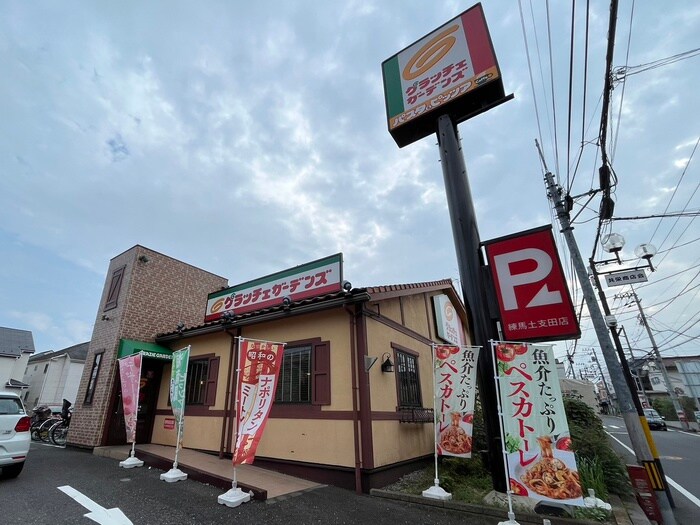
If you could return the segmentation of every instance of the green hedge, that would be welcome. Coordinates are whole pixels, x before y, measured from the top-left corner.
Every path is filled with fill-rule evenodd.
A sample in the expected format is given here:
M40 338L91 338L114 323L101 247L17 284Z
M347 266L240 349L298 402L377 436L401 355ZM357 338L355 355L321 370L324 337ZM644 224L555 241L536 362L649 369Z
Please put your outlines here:
M588 488L594 488L598 495L602 489L600 481L604 481L606 492L621 495L631 494L631 485L623 462L615 453L610 444L603 428L602 422L593 409L580 400L565 398L564 405L568 420L573 449L576 454L578 463L584 466L580 471L581 480L585 495ZM599 495L604 500L608 493Z

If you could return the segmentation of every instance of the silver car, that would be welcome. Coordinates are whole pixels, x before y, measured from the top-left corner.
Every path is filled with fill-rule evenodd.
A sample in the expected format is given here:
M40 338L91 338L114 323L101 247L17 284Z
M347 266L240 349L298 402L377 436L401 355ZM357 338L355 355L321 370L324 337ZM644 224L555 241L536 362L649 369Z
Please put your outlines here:
M2 478L13 478L19 475L22 470L29 451L31 439L30 434L31 419L26 413L20 396L13 392L0 391L0 466Z

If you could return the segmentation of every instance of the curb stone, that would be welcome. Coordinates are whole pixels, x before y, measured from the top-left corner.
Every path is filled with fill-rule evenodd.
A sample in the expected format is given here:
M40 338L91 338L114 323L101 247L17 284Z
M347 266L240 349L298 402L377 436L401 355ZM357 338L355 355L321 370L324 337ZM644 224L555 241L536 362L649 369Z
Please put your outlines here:
M507 519L507 509L460 502L450 500L446 501L427 498L421 496L378 489L370 489L370 496L407 502L421 505L437 507L464 512L472 514L489 516L497 518ZM651 525L639 507L635 509L636 502L630 502L630 506L624 505L618 496L610 496L610 502L613 508L612 519L618 525ZM516 520L522 525L541 525L544 518L549 519L552 525L590 525L600 523L595 521L570 518L565 518L553 516L547 516L525 512L516 512Z

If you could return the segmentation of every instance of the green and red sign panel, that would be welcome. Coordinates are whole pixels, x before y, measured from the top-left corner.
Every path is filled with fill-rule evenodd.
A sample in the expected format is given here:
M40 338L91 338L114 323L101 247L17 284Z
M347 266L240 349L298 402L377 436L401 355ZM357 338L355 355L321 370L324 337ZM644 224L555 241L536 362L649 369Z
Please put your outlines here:
M505 96L500 72L489 34L481 4L476 5L382 63L389 132L400 147L407 145L436 131L436 120L442 115L449 115L454 122L461 122L505 100Z
M248 312L281 305L286 297L291 301L297 301L340 291L342 286L342 252L334 255L298 266L210 294L207 303L205 317L205 322L214 321L222 317L225 312L231 312L236 315Z

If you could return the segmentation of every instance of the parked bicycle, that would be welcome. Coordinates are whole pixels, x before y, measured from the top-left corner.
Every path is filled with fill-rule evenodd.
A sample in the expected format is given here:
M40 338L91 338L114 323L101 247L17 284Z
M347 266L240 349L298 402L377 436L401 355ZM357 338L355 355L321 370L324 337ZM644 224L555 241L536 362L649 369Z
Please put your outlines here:
M33 408L32 412L30 428L30 435L33 440L49 442L50 438L49 430L58 420L58 418L54 416L50 408L46 405L40 405Z
M49 432L50 439L55 445L64 446L66 441L72 413L71 407L72 403L64 398L61 414L61 419L50 427Z

